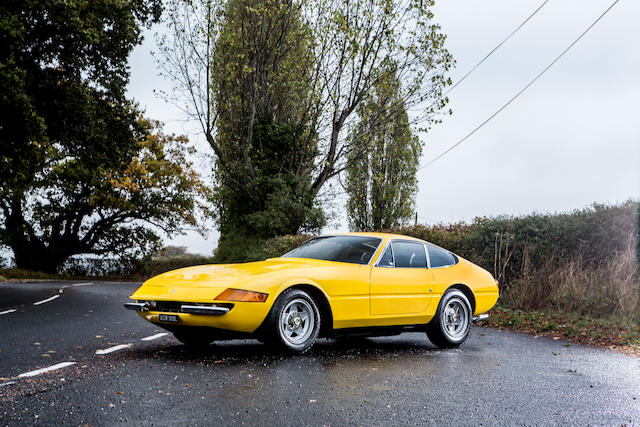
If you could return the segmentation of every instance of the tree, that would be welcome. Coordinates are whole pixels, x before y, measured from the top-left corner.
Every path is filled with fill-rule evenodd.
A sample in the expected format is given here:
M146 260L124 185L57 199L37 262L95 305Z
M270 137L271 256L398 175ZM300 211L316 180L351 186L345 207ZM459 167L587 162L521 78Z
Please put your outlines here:
M172 30L171 35L160 39L164 73L177 83L176 91L167 97L171 99L186 99L190 116L198 121L215 155L215 174L214 211L220 231L222 244L235 236L265 238L302 231L317 231L324 223L324 216L311 191L311 176L317 154L317 135L315 128L314 94L310 90L313 55L309 29L304 26L300 4L284 0L230 0L222 5L206 1L184 3L179 1L171 3L166 21Z
M286 105L303 120L283 121L298 137L292 139L298 148L305 144L303 168L292 175L302 178L306 209L311 199L318 206L328 182L346 170L361 137L348 137L346 130L356 125L356 109L379 82L389 79L390 69L384 64L395 63L394 72L399 85L397 103L369 118L366 132L373 133L391 119L396 110L412 110L417 112L409 121L409 125L426 128L438 120L437 115L447 102L442 89L451 82L444 76L455 62L444 46L445 39L430 10L433 1L397 0L265 0L250 3L234 0L224 4L209 0L186 2L175 0L167 21L171 30L169 36L161 39L165 74L175 81L175 91L168 97L175 101L193 118L199 121L216 157L216 177L226 177L216 183L217 195L223 187L248 199L264 188L255 185L256 163L264 157L254 155L256 134L248 132L265 118L279 130L283 124L280 118L272 123L273 116L260 114L272 107ZM264 226L271 227L269 233L305 229L304 215L291 215L286 207L299 205L299 191L280 191L275 199L263 198L267 203L234 204L258 213L267 206L269 213L247 229L262 230ZM221 69L229 77L225 92L242 95L241 100L216 97ZM227 232L224 222L230 218L245 217L234 210L221 209L217 217L223 235ZM278 143L274 145L282 159L297 161L290 145ZM292 99L272 98L272 85L286 89L299 88L298 92L285 91ZM239 128L225 127L226 120L219 115L232 113ZM234 149L226 152L220 144L229 134L234 140ZM285 228L269 224L269 215L273 215L271 222L291 219ZM239 24L240 31L228 32L227 20ZM235 52L230 56L220 55L221 45ZM227 174L226 167L240 171L240 175ZM296 83L287 88L285 79L291 79ZM225 42L225 34L234 34ZM313 161L307 162L308 155L313 155ZM227 135L217 139L218 132Z
M78 1L62 2L3 2L0 8L0 174L0 243L13 249L17 267L54 271L69 257L76 254L135 254L150 251L158 242L157 230L161 229L170 234L178 232L187 224L195 225L194 210L198 205L197 195L206 191L186 157L186 138L163 135L159 124L145 119L136 106L124 97L128 76L127 59L132 47L141 42L141 26L159 17L159 2L130 1Z
M355 231L364 231L388 229L406 224L414 215L414 198L417 191L417 183L416 174L422 150L422 144L410 129L408 115L404 108L393 108L403 103L399 93L400 83L392 69L386 80L378 81L363 103L359 105L357 110L359 122L352 130L351 134L353 149L349 155L345 188L348 196L347 206L350 228ZM393 111L382 126L375 123L382 111ZM391 68L396 68L394 63Z
M216 153L216 180L214 204L221 233L221 241L236 235L266 238L284 234L318 230L324 224L324 217L310 194L311 179L317 148L317 135L311 123L314 117L309 107L315 96L308 90L312 60L310 33L303 25L300 6L288 0L228 0L224 11L223 20L214 51L212 73L214 103L217 107L216 133L213 146Z
M359 149L358 145L364 137L375 133L389 122L398 111L413 110L415 114L408 123L424 130L438 120L437 114L449 102L443 95L443 88L452 82L444 75L454 64L453 58L444 47L446 36L440 32L440 26L433 22L432 1L398 0L319 0L308 2L305 14L315 42L316 73L319 77L315 82L314 92L319 93L320 123L324 125L320 147L319 166L311 189L317 195L327 181L346 170L350 159L356 159L353 153ZM357 120L354 115L358 107L376 86L391 79L395 79L402 84L398 85L396 101L385 109L378 109L376 115L369 115L367 129L359 135L344 136L345 130L353 126Z

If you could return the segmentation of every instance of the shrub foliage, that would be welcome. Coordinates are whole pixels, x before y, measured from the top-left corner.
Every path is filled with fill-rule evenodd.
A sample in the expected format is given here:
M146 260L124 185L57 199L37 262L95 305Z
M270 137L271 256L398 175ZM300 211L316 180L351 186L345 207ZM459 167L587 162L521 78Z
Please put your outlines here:
M638 243L638 202L630 201L616 206L596 204L584 209L562 214L535 214L519 217L502 216L491 218L476 218L471 224L461 223L447 225L402 227L392 231L428 240L450 250L492 272L501 285L501 302L519 309L553 309L597 316L619 315L626 318L640 319L640 285L638 277L639 260L636 251Z

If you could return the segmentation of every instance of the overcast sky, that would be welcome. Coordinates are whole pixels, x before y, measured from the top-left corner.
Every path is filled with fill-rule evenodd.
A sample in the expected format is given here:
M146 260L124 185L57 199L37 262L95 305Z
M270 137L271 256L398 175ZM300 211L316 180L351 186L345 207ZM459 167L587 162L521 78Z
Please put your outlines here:
M640 101L640 48L639 1L621 0L591 31L540 79L504 111L457 148L419 173L418 216L421 223L451 222L501 214L519 215L534 212L557 212L581 208L594 202L617 203L640 195L640 123L637 106ZM497 51L449 95L453 115L420 137L425 144L423 164L451 146L492 114L542 70L611 4L613 0L550 0L531 21ZM454 82L471 68L541 4L543 0L498 1L493 0L436 1L435 18L448 38L446 45L458 63L450 75ZM154 28L132 55L129 94L145 107L148 116L165 122L167 131L189 134L204 153L209 153L194 124L185 123L180 110L155 97L153 89L170 89L171 83L159 78L151 52L155 49ZM204 238L192 232L174 239L169 243L186 246L192 252L210 254L218 242L215 229ZM337 222L324 231L346 231L346 223Z

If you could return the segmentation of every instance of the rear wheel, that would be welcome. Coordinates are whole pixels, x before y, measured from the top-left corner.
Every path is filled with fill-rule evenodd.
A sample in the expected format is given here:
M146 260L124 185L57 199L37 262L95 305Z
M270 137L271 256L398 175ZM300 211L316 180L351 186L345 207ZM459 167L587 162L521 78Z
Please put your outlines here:
M197 329L183 329L172 332L176 339L177 339L186 346L190 348L197 349L202 349L207 347L215 340L215 336L211 331Z
M427 327L427 335L430 341L439 348L450 348L460 346L468 337L471 329L472 317L471 306L466 296L460 291L456 289L448 289L441 299L438 308L434 317Z
M310 349L314 343L320 330L321 319L318 307L313 298L303 290L297 289L291 289L282 294L275 303L269 315L264 338L266 342L290 351L301 353Z

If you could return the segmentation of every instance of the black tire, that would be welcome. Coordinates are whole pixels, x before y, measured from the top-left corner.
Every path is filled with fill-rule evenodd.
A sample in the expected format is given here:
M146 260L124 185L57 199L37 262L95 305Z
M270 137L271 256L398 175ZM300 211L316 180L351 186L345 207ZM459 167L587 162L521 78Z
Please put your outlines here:
M196 328L185 328L173 332L174 337L186 346L192 349L206 349L215 339L215 334L207 330Z
M464 293L456 289L449 289L444 294L440 301L438 308L434 317L427 326L427 335L430 341L439 348L452 348L457 347L464 343L468 337L471 329L472 319L471 305Z
M300 289L289 289L279 296L266 319L264 332L261 337L266 343L281 349L297 353L304 353L312 347L319 333L321 325L321 318L319 309L313 298L306 292Z

